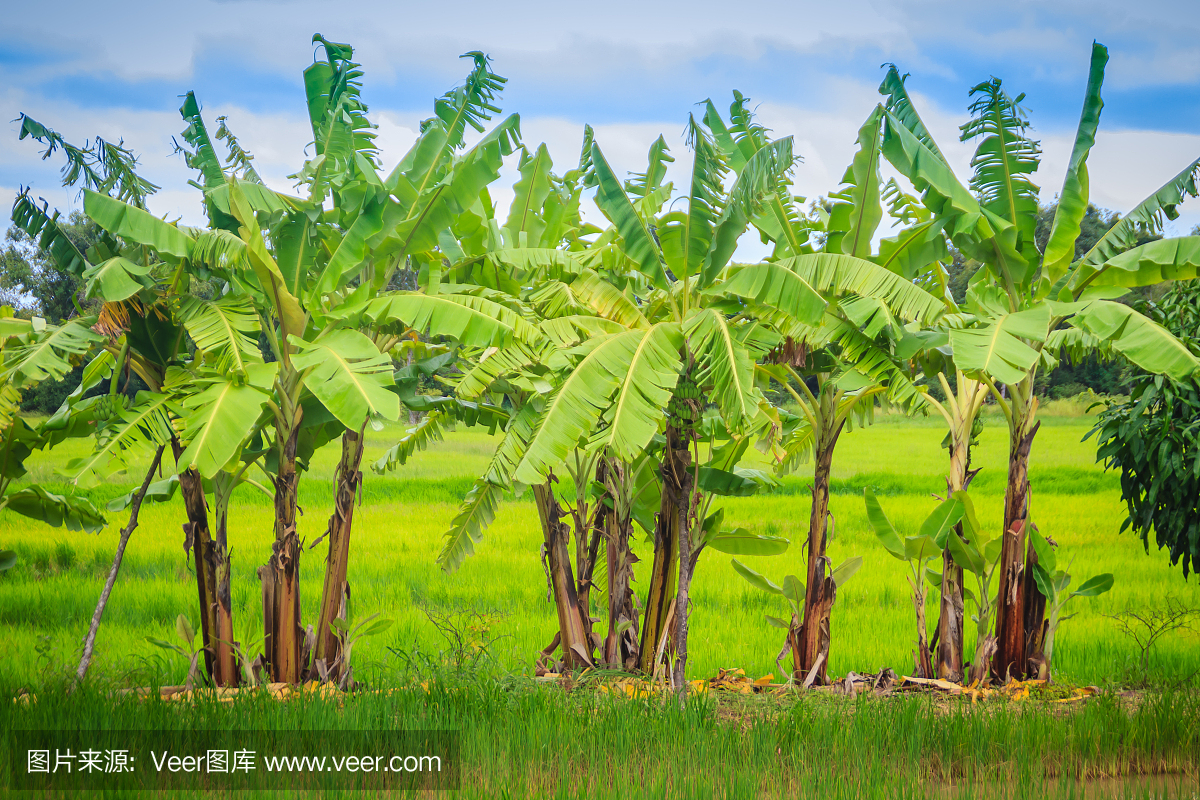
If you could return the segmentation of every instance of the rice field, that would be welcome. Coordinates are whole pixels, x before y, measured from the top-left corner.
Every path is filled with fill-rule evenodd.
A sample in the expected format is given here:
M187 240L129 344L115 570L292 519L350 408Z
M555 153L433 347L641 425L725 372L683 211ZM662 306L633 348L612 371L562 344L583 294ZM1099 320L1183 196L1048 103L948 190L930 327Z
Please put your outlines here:
M495 441L485 434L463 430L420 454L402 469L382 477L367 471L361 506L356 512L350 574L354 618L377 613L395 622L387 632L355 645L356 677L380 684L394 683L416 652L435 656L449 646L421 608L443 613L478 612L487 622L474 636L490 643L490 667L500 674L531 674L536 653L550 641L557 626L539 556L540 532L530 495L505 503L475 554L455 574L445 575L433 562L458 500L487 461ZM1070 560L1075 582L1109 571L1118 577L1110 594L1073 600L1055 650L1058 679L1078 684L1111 685L1130 679L1139 651L1105 614L1160 605L1169 597L1200 608L1200 588L1129 534L1117 534L1123 515L1116 478L1094 463L1094 446L1080 440L1091 424L1079 407L1064 402L1048 409L1033 452L1033 520L1060 544L1060 564ZM866 522L861 491L870 485L898 528L915 530L944 490L942 432L935 421L883 417L874 425L844 435L835 457L832 509L837 525L828 549L834 561L862 555L863 568L839 593L832 620L831 674L911 669L916 626L903 565L879 547ZM124 514L112 514L107 528L96 536L49 528L9 513L0 515L0 546L17 551L19 564L0 578L0 684L11 687L37 686L72 665L109 565ZM145 505L99 635L92 671L123 686L183 682L186 659L154 646L145 637L176 641L175 620L181 613L198 620L193 575L182 548L183 504ZM753 589L732 570L728 556L710 550L701 557L695 581L689 678L708 677L721 668L741 668L754 677L780 673L773 660L782 646L782 632L765 624L764 614L785 616L784 602ZM261 638L261 594L254 570L267 559L271 538L270 499L248 487L234 498L230 532L235 627L245 644ZM789 573L802 575L809 502L807 483L801 472L771 495L725 500L726 522L787 537L795 544L781 557L742 559L777 582ZM1006 433L999 417L989 416L973 464L982 468L971 489L983 525L998 529L1005 475ZM323 532L331 506L336 444L317 454L301 485L301 537L311 543ZM1200 633L1184 629L1162 639L1150 656L1150 677L1157 682L1195 681L1200 670ZM320 546L301 560L304 621L315 619L324 553ZM55 469L89 446L80 440L29 460L30 477L42 482L62 481ZM127 474L87 491L99 505L127 491L139 477L135 463ZM369 433L364 465L379 457L403 430L397 425ZM636 552L648 565L651 546L639 541ZM603 618L602 599L593 591L594 615ZM936 617L936 596L929 598L930 618Z

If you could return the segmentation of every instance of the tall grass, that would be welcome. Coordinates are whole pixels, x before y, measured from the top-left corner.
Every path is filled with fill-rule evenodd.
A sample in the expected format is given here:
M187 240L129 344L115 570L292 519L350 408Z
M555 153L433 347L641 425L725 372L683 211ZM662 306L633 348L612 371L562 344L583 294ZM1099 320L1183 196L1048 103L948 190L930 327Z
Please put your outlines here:
M69 730L452 730L461 735L461 798L523 797L606 798L972 797L1187 796L1195 787L1200 731L1200 700L1193 694L1154 694L1130 709L1110 695L1059 714L1040 704L997 704L981 710L965 702L938 702L929 697L851 698L809 696L785 703L755 698L736 704L705 696L682 707L672 702L621 699L580 688L568 693L519 681L467 681L331 700L312 696L281 703L263 694L239 697L235 702L172 703L110 696L96 683L71 696L49 691L29 705L0 704L0 729Z

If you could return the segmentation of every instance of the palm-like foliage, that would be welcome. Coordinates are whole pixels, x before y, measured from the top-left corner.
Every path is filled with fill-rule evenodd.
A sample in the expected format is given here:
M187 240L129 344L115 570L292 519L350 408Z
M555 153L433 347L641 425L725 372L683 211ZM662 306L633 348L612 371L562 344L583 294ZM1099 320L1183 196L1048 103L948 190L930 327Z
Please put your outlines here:
M515 323L478 298L377 294L400 266L439 263L438 239L498 173L501 157L511 152L519 127L515 116L504 122L471 149L458 156L466 124L481 130L503 79L491 73L486 58L472 53L475 67L466 84L440 100L416 145L389 176L379 176L374 134L361 99L358 68L351 47L316 37L326 55L304 73L315 154L294 177L307 196L299 198L262 190L243 149L231 146L231 170L217 173L200 111L185 105L192 164L201 169L212 220L237 238L222 235L199 253L207 265L247 291L231 303L251 302L279 366L264 402L273 431L269 448L276 494L276 553L268 566L273 572L274 595L267 655L274 673L294 680L305 662L294 595L294 566L299 550L294 527L296 464L320 444L343 435L343 463L339 465L338 502L328 530L330 553L313 660L318 671L337 660L340 638L330 623L343 611L352 501L357 491L362 430L369 418L397 419L400 409L390 352L411 328L447 335L478 345L481 339L507 343ZM245 316L189 306L189 331L196 328L216 360L234 364L246 351L237 333L253 327ZM327 195L333 202L335 214L318 213ZM218 137L236 142L224 123ZM234 270L243 257L251 272ZM251 426L240 439L246 443L256 432Z
M466 84L438 101L435 120L424 126L422 138L387 179L377 174L376 150L350 47L319 38L325 57L305 73L315 152L296 176L305 197L276 193L264 185L223 117L215 137L230 149L226 165L221 165L194 95L188 94L183 107L187 164L199 170L211 229L195 230L164 222L144 210L132 166L107 150L109 161L89 159L84 148L71 149L75 175L87 186L84 211L108 233L94 264L72 247L47 213L22 194L17 207L21 219L105 306L98 327L110 337L104 341L81 322L12 342L11 370L22 379L57 375L70 366L61 353L77 358L99 343L107 348L95 371L108 370L115 393L118 373L131 367L154 392L129 406L114 400L103 411L96 453L81 460L75 474L89 477L120 466L129 452L151 444L173 444L189 513L189 544L195 544L202 613L229 590L214 573L228 575L223 519L230 491L257 462L275 483L277 543L268 569L267 662L275 676L296 680L305 662L295 583L299 545L294 528L297 468L317 446L342 433L357 437L369 416L397 418L400 408L389 351L406 340L404 320L478 344L511 342L515 322L478 297L431 308L398 300L373 309L363 306L399 267L439 262L438 239L498 173L501 158L512 151L519 129L515 115L461 155L465 126L481 129L503 80L491 72L484 57L471 53L474 69ZM72 398L57 424L59 432L82 429L97 404ZM344 557L340 574L328 583L320 628L325 629L344 593ZM201 482L218 490L219 543L210 541ZM360 448L349 448L340 478L354 496ZM204 639L208 660L225 625L205 618ZM192 279L212 280L219 288L212 299L189 296ZM338 523L348 542L350 504L340 497ZM63 143L30 121L26 130L61 148ZM255 341L262 333L275 359L266 365ZM328 197L336 213L321 213Z
M1036 552L1023 548L1028 522L1028 456L1037 427L1033 381L1041 364L1054 362L1053 347L1099 341L1145 369L1179 377L1193 373L1200 363L1166 331L1130 308L1112 301L1122 293L1108 288L1197 275L1196 247L1187 238L1133 249L1135 231L1153 229L1187 194L1195 195L1196 161L1135 209L1079 261L1071 261L1090 190L1087 163L1103 104L1100 94L1108 51L1098 43L1093 49L1090 75L1076 138L1044 259L1034 241L1037 190L1028 177L1037 169L1040 148L1030 137L1019 97L1010 99L995 79L973 88L972 119L962 127L963 140L978 140L969 191L952 173L917 116L894 68L880 90L887 95L883 154L922 194L922 201L944 233L964 252L984 263L968 292L966 313L948 333L956 366L991 386L1010 427L1010 482L1006 502L997 639L996 672L1023 673L1039 656L1044 601L1033 582L1022 578L1036 563ZM1061 333L1064 323L1080 334Z
M663 184L664 166L671 157L660 139L650 149L647 169L624 185L613 172L599 146L587 134L580 170L612 227L589 244L560 231L565 256L493 251L484 260L509 269L511 280L490 280L492 288L528 286L533 275L544 279L536 289L516 292L541 319L537 327L546 344L527 342L485 354L460 384L460 395L473 397L488 389L507 393L519 408L490 467L466 501L439 559L447 567L456 566L478 541L503 489L529 483L540 488L539 508L552 508L544 482L557 472L570 471L577 486L587 486L594 464L624 475L650 451L663 464L663 503L655 529L656 556L641 649L642 668L654 670L671 614L682 617L670 588L676 564L683 601L696 558L706 545L734 547L745 538L723 533L716 523L693 527L688 513L703 521L714 490L724 492L733 484L703 480L700 507L667 512L669 502L690 502L681 482L695 483L681 471L699 429L743 445L778 419L754 384L754 362L781 338L771 325L780 315L794 324L817 323L825 309L824 299L793 272L729 267L738 239L791 169L791 139L770 142L741 109L744 101L735 102L733 133L712 111L704 124L689 120L689 142L694 154L685 210L662 212L671 189ZM574 621L561 630L564 653L592 650L598 640L576 642ZM701 419L702 393L714 400L716 417ZM548 523L547 547L553 564L556 539ZM681 655L686 652L686 635L681 629L675 641ZM790 299L782 313L772 305L781 294ZM585 493L576 498L573 516L589 501ZM731 475L736 459L717 471ZM672 443L662 452L660 434ZM682 675L682 656L676 663L677 679ZM581 576L591 565L577 564ZM579 616L560 612L560 620Z
M882 109L876 109L859 129L857 154L843 176L843 188L830 197L834 202L826 220L806 221L810 233L818 233L822 251L789 255L763 266L784 274L827 307L818 324L785 324L781 329L787 342L772 354L777 366L759 368L763 381L777 381L793 396L804 420L783 438L779 463L780 471L793 471L812 454L814 466L813 501L808 537L808 566L802 616L790 634L796 680L824 679L830 642L829 617L837 587L826 574L831 566L826 554L830 473L835 447L843 431L871 420L876 404L892 402L909 411L924 406L925 397L895 352L903 338L937 323L947 310L946 302L913 281L918 277L941 273L937 250L901 242L873 256L871 243L883 213L880 168ZM743 288L785 313L795 302L786 296L766 297L747 281ZM779 227L759 226L768 239L780 236ZM793 250L785 239L777 241L777 255Z

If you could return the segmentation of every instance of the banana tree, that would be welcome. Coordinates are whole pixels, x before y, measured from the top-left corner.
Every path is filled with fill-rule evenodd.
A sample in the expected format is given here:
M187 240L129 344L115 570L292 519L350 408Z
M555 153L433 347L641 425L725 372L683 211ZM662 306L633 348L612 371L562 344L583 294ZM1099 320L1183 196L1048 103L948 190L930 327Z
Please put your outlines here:
M993 577L998 564L1003 537L988 537L979 524L970 495L964 490L953 492L952 497L963 504L963 514L961 520L947 538L946 547L957 567L975 577L975 588L973 592L962 586L963 598L974 602L976 611L972 618L976 625L976 640L968 678L973 683L981 683L988 677L992 658L996 649L996 641L991 628L991 621L995 606L995 600L991 589Z
M348 390L339 400L346 406L354 403L353 389L368 396L379 361L343 331L332 331L310 343L286 339L288 332L302 331L297 301L277 282L280 274L257 229L257 221L235 176L228 177L230 215L243 221L239 237L222 230L186 230L107 196L89 192L85 196L85 212L111 234L155 256L155 269L175 274L165 289L163 304L179 303L177 316L156 320L175 329L157 331L136 354L126 344L121 354L153 390L122 417L123 426L76 468L82 476L122 458L125 445L141 436L169 437L177 454L185 503L193 520L187 527L189 543L195 546L205 628L206 658L230 669L221 681L236 682L231 623L228 612L228 564L222 557L225 542L214 542L209 536L202 478L215 478L226 466L238 464L243 448L269 408L278 409L272 455L275 459L277 549L265 573L268 622L282 634L268 639L266 654L274 676L293 681L300 676L299 600L295 570L299 547L294 528L295 496L295 452L300 414L301 370L311 370L324 388ZM173 295L184 277L201 270L224 279L227 292L211 302ZM281 361L265 363L252 336L267 325L276 309L286 344L280 347L278 334L272 341ZM94 279L112 302L120 300L120 281L101 282L111 269L118 276L140 273L117 256ZM187 331L196 347L192 361L183 369L173 366ZM256 270L257 288L238 275L247 259ZM265 283L273 290L270 302L260 288ZM296 627L287 624L289 611Z
M954 372L955 386L951 387L943 372L937 372L936 376L943 393L944 403L927 394L924 398L927 405L935 409L945 420L948 431L943 443L950 455L950 469L947 479L947 497L957 497L966 491L978 470L971 470L971 452L982 429L981 408L988 394L988 385L970 378L960 370ZM964 676L964 600L963 565L954 555L953 549L947 547L943 552L935 666L936 677L960 682ZM959 540L966 541L967 531L959 521L955 534ZM973 664L978 665L980 649L977 645Z
M507 344L489 341L463 341L463 378L457 382L455 397L438 399L429 414L373 466L379 472L397 468L416 450L441 437L444 424L453 421L494 425L511 419L497 404L505 403L514 410L513 425L529 402L539 403L539 389L547 385L539 372L528 376L516 374L532 364L550 357L555 346L577 345L580 336L573 326L605 323L563 286L586 270L584 262L603 268L602 249L592 250L578 238L581 231L600 232L584 225L579 216L580 170L571 170L561 179L552 172L553 163L544 144L532 152L523 148L508 219L498 220L486 188L439 242L452 262L447 269L424 268L419 279L427 293L449 301L474 302L496 309L514 335ZM604 467L593 457L573 464L578 491L568 515L548 485L533 486L545 540L544 552L561 629L542 661L562 642L565 661L589 664L594 646L591 615L580 611L586 607L602 529L607 528L607 508L594 500L589 488L594 467L598 481L604 482ZM438 560L447 571L457 567L490 522L500 495L511 484L491 469L468 496ZM573 527L577 543L574 569L567 551Z
M1044 637L1044 646L1038 665L1037 678L1044 680L1050 680L1055 637L1060 623L1069 617L1061 616L1067 602L1076 597L1094 597L1109 591L1115 580L1111 573L1096 575L1080 584L1078 588L1067 593L1072 578L1068 572L1070 565L1065 569L1057 569L1057 556L1053 544L1035 532L1030 532L1030 541L1038 556L1038 561L1031 568L1035 580L1042 595L1046 600L1049 610Z
M361 101L352 48L317 37L327 56L305 72L316 153L295 176L308 197L292 197L267 190L248 169L222 171L195 103L182 109L189 122L190 164L202 172L211 224L225 225L223 241L248 270L221 273L249 299L266 337L277 368L265 406L271 430L265 460L274 482L276 541L270 561L263 568L266 659L276 680L296 681L310 665L347 664L338 657L342 635L331 622L344 613L348 589L346 578L354 496L361 479L362 434L369 417L398 418L399 410L390 351L404 342L410 329L436 328L450 318L448 331L490 344L504 325L478 322L490 309L453 299L443 302L380 293L399 267L423 260L437 261L438 237L479 191L497 176L502 157L511 151L518 132L518 118L509 117L466 154L456 155L467 123L481 129L491 110L490 100L503 79L491 73L482 54L471 54L476 66L464 89L454 90L435 105L436 118L426 125L417 144L388 177L379 176L372 130ZM295 526L298 469L312 449L340 435L343 439L334 511L327 528L329 554L318 624L309 648L299 622L298 565L300 545ZM322 210L327 197L334 208Z
M486 195L455 227L458 249L454 265L447 273L455 283L441 286L439 292L469 292L499 302L534 325L507 347L473 350L471 365L457 385L455 402L461 407L496 408L480 399L506 403L514 410L513 427L528 424L523 418L541 408L542 396L549 388L544 363L554 363L556 348L575 348L589 333L609 333L622 327L601 314L620 319L631 306L623 297L614 307L612 281L621 279L618 258L608 235L593 243L580 241L579 234L599 231L583 224L579 216L580 168L558 178L544 144L534 152L523 152L508 218L501 226ZM634 557L629 547L636 498L643 494L646 457L637 467L600 454L576 452L561 469L573 479L574 497L557 497L550 480L533 486L544 540L543 553L560 630L539 658L539 670L551 668L545 662L561 644L565 666L591 666L599 643L589 608L600 544L604 540L609 574L610 629L605 649L611 663L625 664L638 653L637 639L619 619L632 620L633 609L628 587ZM511 468L501 447L487 473L476 484L455 521L438 562L452 571L481 537L500 494L512 485ZM435 432L443 420L440 414L432 415L406 438L416 441ZM410 446L405 440L379 462L377 469L396 466ZM573 565L569 543L573 535L576 544ZM585 134L585 155L590 156L590 137Z
M142 444L152 449L170 444L177 458L183 449L171 423L171 398L161 391L167 370L184 344L183 328L176 316L175 293L186 293L187 277L179 265L180 243L174 228L156 229L161 222L144 210L145 198L158 188L136 175L136 158L127 149L98 141L94 149L72 147L53 131L24 117L22 132L48 145L47 156L60 147L68 158L63 181L68 185L84 183L85 211L103 221L101 241L84 255L57 226L57 218L31 202L26 192L18 196L12 217L54 258L59 267L83 283L84 301L103 304L93 327L104 337L103 348L85 371L83 383L49 422L62 436L97 430L95 453L68 464L68 475L76 482L97 480L124 466L127 451ZM203 493L197 474L182 476L189 519L185 547L194 552L204 632L205 660L210 678L223 685L237 680L226 645L221 653L219 630L232 630L215 599L219 553L212 553ZM118 391L118 377L135 372L151 390L135 398L132 408ZM110 383L107 397L86 399L81 395L106 378ZM108 596L105 591L94 617L90 642ZM86 670L89 653L87 649L79 670L80 678ZM126 238L122 232L140 231L140 237ZM121 546L111 576L119 569Z
M887 552L909 566L908 580L912 589L917 628L917 648L913 655L918 678L931 678L935 676L928 640L925 610L927 592L926 581L940 586L942 576L929 567L934 562L940 560L949 540L957 535L953 530L965 514L965 507L958 498L949 498L937 506L924 521L916 535L902 538L885 514L871 489L866 488L864 494L868 520Z
M943 443L951 461L947 479L947 497L966 490L978 470L971 470L971 450L983 428L979 412L988 394L987 385L956 370L946 356L949 351L949 330L962 325L962 318L948 290L945 263L950 253L941 219L904 190L891 178L881 194L887 199L891 216L904 226L895 236L881 239L876 262L947 300L947 313L932 326L908 324L895 346L893 356L907 365L919 384L922 374L926 383L941 389L942 401L925 389L911 408L938 412L947 424L947 433ZM933 641L936 645L934 664L937 677L958 681L964 676L964 596L963 571L948 549L943 551L938 622ZM892 68L883 82L886 89L897 97L904 94L903 82ZM915 125L923 127L915 110L908 104L905 116ZM955 527L960 539L966 535L961 522Z
M828 541L830 482L835 447L843 431L851 430L855 423L864 424L872 417L877 400L886 400L887 387L872 382L851 367L836 362L828 353L818 352L807 361L819 384L816 394L809 388L805 378L789 365L781 369L762 368L763 373L770 374L793 396L805 422L784 440L784 456L779 465L779 472L787 472L807 461L810 454L814 463L811 507L808 530L808 561L805 580L808 586L802 606L801 623L793 649L796 679L803 681L811 671L818 685L825 684L831 640L830 620L837 587L827 574L832 565L827 548Z
M914 110L899 74L891 74L880 89L888 98L884 112L883 156L922 194L922 201L943 231L963 253L983 263L969 287L963 325L948 331L956 367L987 384L1004 412L1009 429L1009 458L994 669L998 676L1026 674L1028 658L1038 659L1044 627L1044 599L1027 574L1038 555L1027 547L1030 451L1039 424L1033 387L1038 368L1054 364L1054 349L1066 341L1099 341L1148 371L1182 377L1193 373L1200 364L1168 331L1116 300L1127 287L1196 275L1200 252L1194 237L1163 240L1135 247L1138 231L1158 230L1163 216L1172 217L1185 195L1195 195L1199 159L1124 217L1082 258L1074 259L1074 246L1089 196L1087 162L1103 105L1100 94L1108 50L1096 43L1081 118L1046 253L1039 253L1034 239L1038 189L1029 178L1040 162L1039 144L1027 136L1028 124L1018 98L1010 98L996 79L972 88L971 120L962 127L964 140L979 139L969 189L956 178Z
M402 465L412 452L440 436L446 422L483 423L493 429L499 423L518 425L529 404L538 404L546 384L540 371L528 376L517 374L536 362L552 358L554 347L577 345L579 335L572 326L605 323L584 310L565 285L586 270L583 261L596 262L597 252L565 254L566 247L584 248L577 235L586 228L579 217L579 169L560 178L552 172L553 163L544 144L534 150L522 149L518 178L507 220L499 220L486 189L439 241L451 263L447 269L423 269L420 278L426 292L445 302L472 303L504 321L507 341L482 338L465 329L456 341L463 346L462 379L457 382L455 396L439 399L425 418L373 467L379 473ZM590 492L593 474L603 483L604 469L593 457L572 462L577 490L574 506L565 511L548 483L533 486L544 538L544 552L561 629L544 658L562 642L565 661L591 665L594 646L591 616L584 612L607 513ZM467 497L438 560L447 572L457 567L491 520L500 495L510 486L509 472L490 469ZM572 569L568 546L572 531L577 539L576 563ZM498 407L503 402L514 411L511 416Z
M93 453L68 465L76 481L96 480L124 463L128 451L150 443L172 448L188 522L184 527L186 548L194 558L200 609L202 644L208 674L217 685L235 685L238 680L229 581L229 550L223 521L229 497L217 496L218 532L215 538L209 521L205 482L238 461L243 443L257 427L275 367L265 363L255 341L260 325L252 304L226 284L211 300L190 295L190 281L235 272L244 249L227 231L187 229L164 222L145 211L108 196L85 190L85 213L132 254L142 254L137 262L119 255L100 264L87 283L87 291L101 297L114 317L129 320L125 339L108 365L114 378L126 369L135 372L150 388L104 430Z
M825 217L815 221L799 216L782 186L775 191L771 214L762 214L755 222L766 239L776 241L776 253L789 254L770 264L793 273L825 298L830 305L819 326L787 326L787 344L774 354L778 366L759 368L764 377L776 380L792 396L806 421L786 440L780 471L793 471L812 452L814 475L808 542L807 597L797 656L797 671L802 679L815 668L819 682L825 682L833 585L825 578L830 475L836 444L849 423L870 421L876 403L894 402L907 411L921 407L924 397L895 354L899 343L936 324L947 309L945 300L916 284L915 277L940 272L936 248L917 244L920 236L873 255L871 241L883 214L879 163L882 111L876 108L859 129L859 148ZM819 239L820 252L811 252L810 238ZM815 390L800 372L815 380ZM894 215L898 203L890 200Z
M798 665L806 592L804 584L794 575L786 575L780 584L775 583L736 559L731 559L731 567L744 579L754 587L771 594L783 597L788 604L791 617L787 620L765 614L766 621L772 626L786 631L785 645L776 659L777 665L790 652L793 656L793 669L789 683L796 682L804 688L811 686L817 679L818 670L824 665L824 659L819 660L806 674L801 674ZM836 589L844 585L862 567L862 557L851 557L831 570L829 576L821 578L833 584L828 596L831 604L836 594Z
M963 323L960 313L947 313L932 330L909 325L894 350L895 358L908 363L913 373L941 389L941 401L924 385L919 399L922 410L935 410L946 422L947 432L942 444L950 456L950 469L946 479L947 496L956 496L967 489L979 470L971 468L971 453L982 430L981 409L989 393L988 385L956 369L949 357L949 330ZM934 665L937 678L958 681L964 678L964 598L968 592L963 583L963 566L947 548L943 552L938 623L933 641L936 646ZM968 532L960 522L956 527L957 535L969 543Z
M500 110L493 104L506 79L494 74L482 53L469 53L474 67L464 83L435 102L435 115L395 171L385 178L375 175L370 164L362 164L371 153L365 104L361 103L352 47L315 37L325 47L326 61L316 61L304 74L317 157L341 158L349 168L350 155L357 159L356 170L342 169L339 180L330 179L334 206L341 210L346 239L358 247L345 262L358 258L366 262L371 285L377 291L388 286L395 271L402 265L437 264L442 258L436 243L448 233L456 206L446 198L447 193L464 198L480 192L497 174L500 157L512 151L507 131L517 132L514 116L465 157L458 158L468 125L481 133L492 114ZM343 433L334 511L327 528L329 548L317 630L315 659L330 664L337 663L344 636L332 628L334 618L344 618L349 589L347 574L354 499L361 481L362 438L367 420L364 416L357 429L349 425ZM386 352L405 342L405 330L394 321L383 320L365 323L359 330ZM357 195L368 196L382 181L395 205L365 203L357 210ZM357 137L363 144L339 156L341 141ZM308 163L301 174L332 173L328 166ZM353 240L365 234L376 237L362 246Z
M775 253L783 264L798 255L816 251L851 256L871 262L875 267L859 265L858 286L844 281L825 281L839 299L827 323L818 331L797 330L777 359L805 361L813 352L829 347L838 358L820 357L826 368L839 363L845 368L839 381L831 381L833 374L815 368L816 394L795 374L779 379L810 419L787 446L789 454L779 467L791 471L811 447L815 460L814 514L810 528L810 553L822 552L823 508L827 508L828 462L847 414L820 414L822 408L837 408L824 393L845 394L838 382L853 388L844 411L868 409L889 397L910 414L935 409L945 417L950 431L945 443L951 460L948 482L951 492L964 488L970 480L970 444L977 431L977 415L988 388L979 382L964 383L959 374L957 402L942 375L948 328L960 324L947 288L944 261L949 254L941 221L891 179L883 185L880 173L884 111L877 107L858 130L858 151L842 178L843 188L821 206L815 219L801 214L783 185L776 193L769 212L754 221L766 239L775 242ZM937 658L938 675L958 679L962 672L962 576L947 552L944 556ZM882 217L882 200L887 202L889 216L903 225L896 235L880 239L878 253L872 253L872 240ZM818 655L816 645L823 622L814 619L815 628L805 632L806 663L812 664ZM926 379L936 376L951 399L942 405L920 384L922 371ZM908 296L911 283L923 291L924 308L918 308ZM851 261L834 268L849 275ZM882 271L894 274L888 281L881 281ZM815 595L811 607L819 607Z
M665 195L647 178L656 171L653 162L631 196L617 179L597 145L591 146L587 183L597 188L596 202L612 223L627 262L637 271L643 285L638 304L619 292L607 290L609 313L624 329L588 339L576 349L580 358L565 371L533 425L513 477L529 482L547 473L590 431L586 446L631 463L662 433L661 498L654 536L654 555L642 628L641 669L652 674L663 652L673 615L676 658L670 678L681 689L687 661L688 599L697 556L710 544L715 547L722 531L708 512L716 475L730 475L751 434L779 421L753 383L753 363L780 339L762 320L770 316L756 300L737 293L738 275L755 268L726 267L738 240L767 194L792 166L791 139L756 141L728 190L722 185L730 163L713 141L714 133L693 120L688 124L694 164L686 211L658 212ZM811 323L823 312L823 299L800 281L778 271L767 276L765 292L783 296L777 314ZM718 419L713 420L728 436L727 444L704 453L706 397L715 402Z
M532 392L511 422L489 469L468 498L449 535L442 562L456 566L478 540L504 488L519 485L543 486L543 497L551 497L547 481L580 452L626 466L635 464L654 442L661 448L659 515L654 525L655 554L641 635L640 667L652 673L664 651L671 615L677 618L675 642L679 654L672 675L679 686L686 660L686 604L694 557L707 545L697 516L706 504L696 482L705 462L691 453L706 404L700 397L711 384L723 427L737 443L751 431L769 426L771 412L753 383L753 361L778 338L741 309L754 303L720 292L727 262L762 197L792 165L789 139L758 146L726 191L722 184L728 164L712 141L712 133L693 120L689 127L695 157L687 211L660 213L670 192L662 180L669 155L663 142L654 143L647 171L623 185L587 135L580 170L612 226L590 244L576 239L554 253L524 254L525 264L544 263L549 278L530 299L548 316L538 326L557 348L500 351L480 363L480 370L491 375L479 382L469 373L462 383L480 383L514 373ZM598 643L572 621L583 616L560 614L564 654L590 651ZM785 311L812 322L824 307L821 298L793 284Z

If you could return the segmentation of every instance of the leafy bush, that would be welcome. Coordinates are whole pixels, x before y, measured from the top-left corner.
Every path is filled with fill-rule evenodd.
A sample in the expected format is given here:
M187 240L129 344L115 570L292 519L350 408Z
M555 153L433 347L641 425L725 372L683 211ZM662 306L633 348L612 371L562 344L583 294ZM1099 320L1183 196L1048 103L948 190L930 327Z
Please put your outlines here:
M47 415L53 414L62 404L70 393L78 387L82 377L82 367L76 367L64 376L61 380L47 379L27 389L22 397L21 410L28 413Z
M1063 399L1075 396L1086 392L1089 388L1081 383L1071 382L1052 387L1049 392L1052 399Z
M1128 402L1108 401L1095 426L1087 435L1098 434L1097 460L1103 460L1107 469L1120 470L1122 495L1129 513L1120 530L1133 528L1149 551L1149 535L1153 529L1158 548L1168 548L1172 566L1182 561L1184 576L1200 567L1200 379L1196 376L1179 383L1162 376L1140 375L1135 381ZM1147 304L1150 315L1180 338L1193 352L1200 352L1200 282L1193 280L1174 285L1157 303Z

